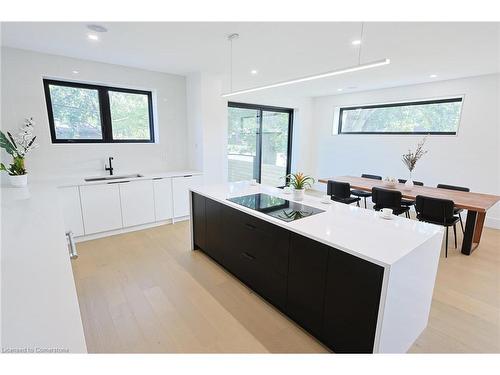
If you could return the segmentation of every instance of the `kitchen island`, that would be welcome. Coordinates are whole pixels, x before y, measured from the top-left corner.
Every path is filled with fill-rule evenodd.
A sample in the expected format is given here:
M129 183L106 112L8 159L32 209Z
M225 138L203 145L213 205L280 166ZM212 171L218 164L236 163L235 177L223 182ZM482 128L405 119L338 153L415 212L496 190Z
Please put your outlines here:
M336 353L405 353L427 325L443 236L442 227L398 217L388 220L382 219L377 212L339 203L323 204L319 198L308 196L301 202L295 202L280 189L243 182L191 188L191 231L192 249L200 249Z

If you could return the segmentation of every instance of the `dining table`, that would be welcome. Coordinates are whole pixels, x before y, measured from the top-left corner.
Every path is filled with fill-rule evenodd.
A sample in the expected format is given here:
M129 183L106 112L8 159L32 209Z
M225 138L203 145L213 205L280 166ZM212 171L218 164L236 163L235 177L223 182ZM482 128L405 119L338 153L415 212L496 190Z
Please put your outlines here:
M352 189L367 191L371 191L373 187L376 187L400 191L403 198L414 200L419 195L430 197L452 200L455 207L467 210L467 214L461 252L466 255L470 255L478 246L480 242L486 216L486 212L500 200L500 196L496 195L472 192L467 192L427 186L421 186L415 185L410 188L400 182L393 186L389 186L385 181L353 176L337 176L339 177L323 178L319 179L319 182L326 183L330 180L349 183Z

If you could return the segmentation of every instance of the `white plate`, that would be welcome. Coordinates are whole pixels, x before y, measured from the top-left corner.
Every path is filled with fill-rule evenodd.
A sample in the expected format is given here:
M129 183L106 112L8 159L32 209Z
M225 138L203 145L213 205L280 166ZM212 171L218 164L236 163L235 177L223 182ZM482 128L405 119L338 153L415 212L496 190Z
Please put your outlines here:
M384 216L383 214L379 213L379 217L386 220L391 220L395 218L395 216L396 215L392 214L389 216Z

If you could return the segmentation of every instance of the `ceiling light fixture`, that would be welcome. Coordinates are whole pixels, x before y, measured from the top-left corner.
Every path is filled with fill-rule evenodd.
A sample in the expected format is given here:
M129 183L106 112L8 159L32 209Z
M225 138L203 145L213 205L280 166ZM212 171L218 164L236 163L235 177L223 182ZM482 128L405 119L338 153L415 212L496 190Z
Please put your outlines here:
M337 91L340 92L344 90L342 88L338 88Z
M288 80L261 86L235 91L234 92L232 86L233 76L233 68L232 40L240 36L237 34L232 34L227 38L230 42L230 92L220 95L223 97L229 97L242 94L260 91L268 89L286 86L298 83L310 81L359 71L370 69L390 64L390 59L386 58L362 64L361 63L361 45L358 52L358 64L354 66L343 68L322 73ZM361 25L360 41L364 40L363 39L364 22Z
M350 43L353 45L360 45L361 44L361 40L355 40Z
M376 61L364 64L327 72L310 76L303 77L271 84L227 93L222 95L222 97L228 97L241 94L264 90L267 89L285 86L297 83L315 80L358 71L369 69L386 65L390 63L390 59L385 59Z
M257 75L258 73L258 71L254 69L253 71L252 69L250 73L253 75Z
M436 74L432 74L428 77L433 78L437 78L437 75Z
M77 74L80 72L76 70L73 70L72 72L73 74Z
M93 34L88 34L88 39L95 41L98 41L99 39L99 37L97 35Z

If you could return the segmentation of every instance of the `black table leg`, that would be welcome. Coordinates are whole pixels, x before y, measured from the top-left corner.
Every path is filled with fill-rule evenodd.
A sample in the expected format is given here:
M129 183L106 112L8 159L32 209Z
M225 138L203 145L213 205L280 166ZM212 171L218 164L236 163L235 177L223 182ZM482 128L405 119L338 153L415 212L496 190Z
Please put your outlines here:
M476 223L477 213L478 212L474 211L468 210L465 228L465 231L463 239L462 246L461 250L462 254L469 255L473 252L473 241Z

